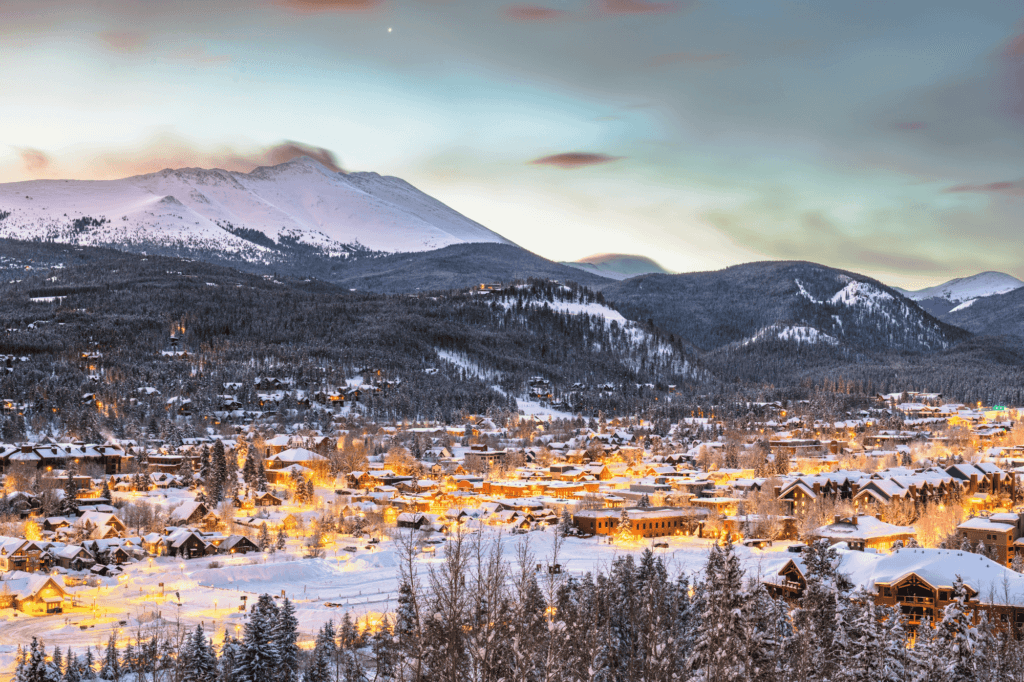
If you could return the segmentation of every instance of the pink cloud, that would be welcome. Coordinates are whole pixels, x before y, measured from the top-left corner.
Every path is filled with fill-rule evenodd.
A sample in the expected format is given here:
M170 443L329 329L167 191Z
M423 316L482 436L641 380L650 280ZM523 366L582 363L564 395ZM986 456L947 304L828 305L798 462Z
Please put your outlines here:
M530 4L517 4L508 7L505 11L505 16L510 19L520 21L530 21L535 22L552 21L562 19L566 17L568 13L564 11Z
M144 33L137 31L106 31L98 34L98 37L112 50L119 53L128 54L140 53L147 46L148 38Z
M32 148L24 148L16 147L15 149L18 153L26 169L31 172L36 172L44 170L49 167L51 162L49 156L40 150Z
M634 15L661 14L676 11L693 5L693 2L656 2L649 0L598 0L597 5L598 11L603 14L618 15Z
M598 153L576 152L568 152L542 157L534 160L530 163L537 165L547 165L554 166L565 169L571 169L602 164L612 162L622 158Z
M951 193L993 193L1004 194L1010 196L1024 196L1024 180L1016 181L1001 181L979 184L965 184L952 187L944 191Z

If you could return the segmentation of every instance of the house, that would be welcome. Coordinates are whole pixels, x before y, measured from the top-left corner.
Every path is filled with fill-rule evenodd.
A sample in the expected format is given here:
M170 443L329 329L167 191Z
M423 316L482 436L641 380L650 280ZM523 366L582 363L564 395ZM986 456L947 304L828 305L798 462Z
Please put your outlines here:
M874 549L889 550L897 541L905 543L916 538L916 530L911 526L898 526L887 523L873 516L859 515L844 517L836 515L833 523L818 528L809 534L812 540L825 539L831 544L846 542L851 550Z
M625 510L631 524L631 533L636 537L660 537L674 535L690 534L700 530L708 513L705 509L665 507L667 508L637 508ZM594 509L578 511L573 517L574 526L582 533L597 535L616 535L623 512L621 509Z
M183 503L171 511L169 515L169 523L173 525L184 526L192 526L215 527L219 521L218 517L209 510L204 503L200 502L192 501Z
M49 556L46 552L44 543L17 538L7 537L0 537L0 571L17 571L34 572L47 567L49 562Z
M994 552L994 559L1004 565L1009 565L1018 551L1024 552L1024 517L1015 513L1000 513L986 517L976 517L969 519L957 527L958 534L975 548L981 543L990 554Z
M262 492L253 497L253 505L257 507L276 506L280 506L283 504L283 500L270 492Z
M62 567L69 570L79 571L91 568L96 562L95 557L85 547L76 545L68 545L61 549L55 552L55 557L56 563Z
M32 615L60 614L70 598L64 587L52 576L46 575L40 576L17 572L0 583L0 607L12 607Z
M396 526L399 528L410 528L418 530L425 526L430 527L431 521L427 514L410 512L404 512L399 514L396 520Z
M253 541L246 537L241 535L230 535L219 544L218 548L218 552L222 554L246 554L250 552L258 552L259 548Z
M74 528L80 530L92 539L105 539L124 536L127 530L125 525L115 514L95 511L87 511L74 522Z
M165 553L169 556L176 556L187 559L203 556L217 552L215 547L195 531L187 529L183 529L170 534L164 540Z

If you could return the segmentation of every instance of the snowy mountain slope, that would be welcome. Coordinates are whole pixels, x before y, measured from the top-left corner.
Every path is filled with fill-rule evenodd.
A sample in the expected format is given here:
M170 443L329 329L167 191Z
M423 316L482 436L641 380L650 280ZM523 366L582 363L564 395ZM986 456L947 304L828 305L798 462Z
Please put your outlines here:
M563 262L561 264L615 280L621 280L640 275L654 273L670 274L665 269L652 259L637 255L615 254L598 254L572 262Z
M109 181L43 180L0 185L0 238L43 239L75 244L143 248L147 245L227 252L255 262L264 258L278 245L313 246L328 255L342 255L360 249L382 252L415 252L432 250L459 243L512 243L400 180L371 173L340 174L307 157L300 157L289 162L244 173L187 168Z
M706 352L728 347L786 343L801 345L831 346L861 353L890 352L931 352L947 349L968 335L937 320L884 284L860 275L806 262L749 263L715 272L669 275L647 275L600 287L603 295L629 319L649 319L664 330L680 335L685 341Z
M1024 282L1010 275L1004 273L988 271L968 277L954 279L936 286L915 291L898 290L912 300L919 301L935 298L940 298L956 304L983 297L1005 293L1024 286Z

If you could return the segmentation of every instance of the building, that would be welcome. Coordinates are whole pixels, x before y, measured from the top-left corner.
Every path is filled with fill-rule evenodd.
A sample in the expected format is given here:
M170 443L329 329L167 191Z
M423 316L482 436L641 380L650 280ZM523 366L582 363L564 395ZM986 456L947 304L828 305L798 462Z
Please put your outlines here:
M873 516L859 515L841 517L836 515L832 524L819 527L810 534L812 540L825 539L831 544L846 542L851 550L860 550L871 549L888 551L898 541L904 543L916 538L916 530L911 526L898 526L887 523Z
M606 509L582 510L576 513L573 518L574 525L582 534L597 535L615 535L624 511L627 515L632 525L631 531L635 537L648 538L687 534L699 532L708 514L707 510L684 507L667 507L663 508Z
M974 517L957 526L957 531L961 538L965 539L974 547L983 544L990 555L994 552L993 558L1004 565L1009 565L1018 550L1024 552L1024 542L1022 538L1024 526L1024 519L1016 513L1000 513L986 517Z
M475 445L465 452L464 457L465 468L469 471L479 472L486 471L494 467L499 466L505 462L507 452L504 450L489 450L486 446L480 445Z

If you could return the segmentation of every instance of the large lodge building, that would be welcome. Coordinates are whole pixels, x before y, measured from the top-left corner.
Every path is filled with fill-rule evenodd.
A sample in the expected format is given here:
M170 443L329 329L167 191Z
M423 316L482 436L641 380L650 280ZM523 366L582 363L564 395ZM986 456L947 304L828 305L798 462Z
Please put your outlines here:
M955 600L954 584L958 576L963 580L967 594L967 607L975 624L980 623L981 613L987 613L989 622L997 628L1024 631L1024 576L987 558L973 553L951 550L902 548L889 554L850 551L842 552L838 570L851 578L855 585L873 593L875 604L883 606L898 606L906 617L909 625L916 626L927 617L934 623L942 618L944 608ZM806 567L799 556L780 560L784 562L779 570L766 572L763 581L773 595L789 599L798 599L806 587Z
M631 532L634 537L652 538L683 534L691 534L695 531L699 531L708 512L704 509L667 507L663 508L629 509L625 511L631 523ZM579 511L574 516L574 525L581 533L589 535L614 535L617 531L623 511L619 509L593 509Z

